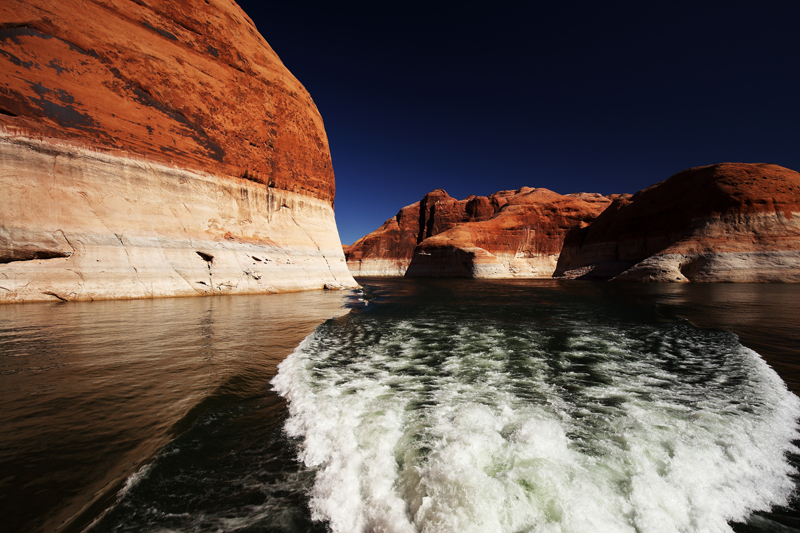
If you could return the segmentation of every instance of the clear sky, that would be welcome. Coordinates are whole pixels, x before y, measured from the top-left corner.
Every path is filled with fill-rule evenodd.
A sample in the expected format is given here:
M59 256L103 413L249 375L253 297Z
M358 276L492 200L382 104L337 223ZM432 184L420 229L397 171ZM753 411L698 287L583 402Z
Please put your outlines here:
M528 186L548 188L557 192L632 193L690 167L729 161L776 163L800 171L800 1L727 1L723 2L643 0L629 2L564 0L516 2L270 2L238 1L285 64L309 91L322 114L330 143L336 179L336 218L343 244L350 244L438 186L457 198Z

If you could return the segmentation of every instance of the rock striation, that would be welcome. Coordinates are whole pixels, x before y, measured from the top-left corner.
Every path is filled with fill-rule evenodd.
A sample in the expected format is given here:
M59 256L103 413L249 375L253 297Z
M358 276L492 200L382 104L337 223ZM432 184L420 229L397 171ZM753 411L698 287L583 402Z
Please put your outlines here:
M768 164L725 163L688 169L633 195L619 198L588 227L575 227L566 237L555 275L562 278L629 281L712 282L800 282L800 173L779 166Z
M304 87L289 72L236 3L219 0L165 1L96 0L76 6L65 0L6 1L0 7L0 246L0 302L148 297L205 294L273 292L356 285L344 263L333 211L335 185L327 138L319 112Z
M466 277L497 278L546 278L553 274L564 236L571 227L589 223L611 203L611 199L598 194L561 195L548 190L525 187L515 191L501 191L487 197L471 196L462 200L456 200L440 189L428 193L421 201L401 209L395 217L388 220L379 228L345 249L348 267L355 276Z

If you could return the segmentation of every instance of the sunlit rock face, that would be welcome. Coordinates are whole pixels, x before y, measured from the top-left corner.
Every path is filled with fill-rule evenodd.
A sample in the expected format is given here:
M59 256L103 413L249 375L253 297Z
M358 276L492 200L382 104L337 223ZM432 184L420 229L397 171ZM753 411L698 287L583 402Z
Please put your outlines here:
M233 2L194 0L185 2L112 0L80 4L59 0L7 1L0 5L0 239L0 301L76 300L249 292L269 292L356 285L345 266L333 214L335 187L327 138L319 112L305 89L283 65L244 12Z
M421 201L406 207L377 230L346 248L348 266L354 275L402 275L422 277L538 278L552 276L565 233L573 226L589 223L612 202L609 198L596 194L560 195L546 189L525 188L514 191L501 191L487 197L473 196L457 201L440 188L428 194Z
M725 163L685 170L630 197L620 197L588 227L573 229L567 236L555 275L568 278L632 281L711 282L800 282L800 173L779 166L767 164Z
M348 266L355 276L403 276L407 270L416 246L425 239L467 221L484 220L493 214L497 206L484 197L470 197L460 201L450 197L443 189L437 189L425 195L421 201L405 207L376 230L360 239L353 244L344 248Z

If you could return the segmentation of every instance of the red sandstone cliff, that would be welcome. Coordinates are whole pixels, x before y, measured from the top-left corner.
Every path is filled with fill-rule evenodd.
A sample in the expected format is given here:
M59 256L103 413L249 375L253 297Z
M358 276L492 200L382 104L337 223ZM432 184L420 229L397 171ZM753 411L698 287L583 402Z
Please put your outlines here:
M427 238L465 222L486 220L495 214L503 200L499 197L488 198L471 196L460 201L450 197L443 189L437 189L427 194L421 201L403 208L392 218L388 220L378 229L360 239L352 245L344 247L349 267L354 274L366 276L403 275L407 269L416 246Z
M576 194L564 196L545 189L526 188L515 191L501 191L488 197L472 196L460 201L449 196L445 191L438 189L428 194L419 202L401 209L395 217L386 221L381 227L345 249L349 269L355 275L378 275L485 277L548 277L552 274L564 235L572 226L589 223L612 201L598 194Z
M323 122L309 94L284 66L244 12L233 2L218 0L167 1L93 0L77 3L64 0L5 0L0 6L0 124L40 136L63 139L108 150L125 152L189 169L241 176L282 189L298 191L331 201L334 196L334 177Z
M658 281L800 282L800 173L776 165L760 164L724 163L685 170L630 197L618 199L588 227L572 229L566 238L555 275L570 278Z
M322 287L325 283L355 285L344 264L332 210L335 188L328 143L321 117L309 94L280 61L247 16L235 3L221 0L88 0L79 4L65 0L5 0L0 8L0 235L0 301L142 297L200 294L211 292L267 292Z

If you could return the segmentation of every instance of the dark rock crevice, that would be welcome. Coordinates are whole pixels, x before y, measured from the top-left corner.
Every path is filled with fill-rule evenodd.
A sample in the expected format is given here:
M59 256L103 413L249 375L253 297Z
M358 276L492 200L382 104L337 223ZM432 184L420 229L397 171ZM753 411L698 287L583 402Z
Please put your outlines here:
M17 253L0 255L0 264L5 264L13 262L24 261L43 260L59 258L66 258L71 256L73 252L64 252L53 250L38 250L22 249Z

